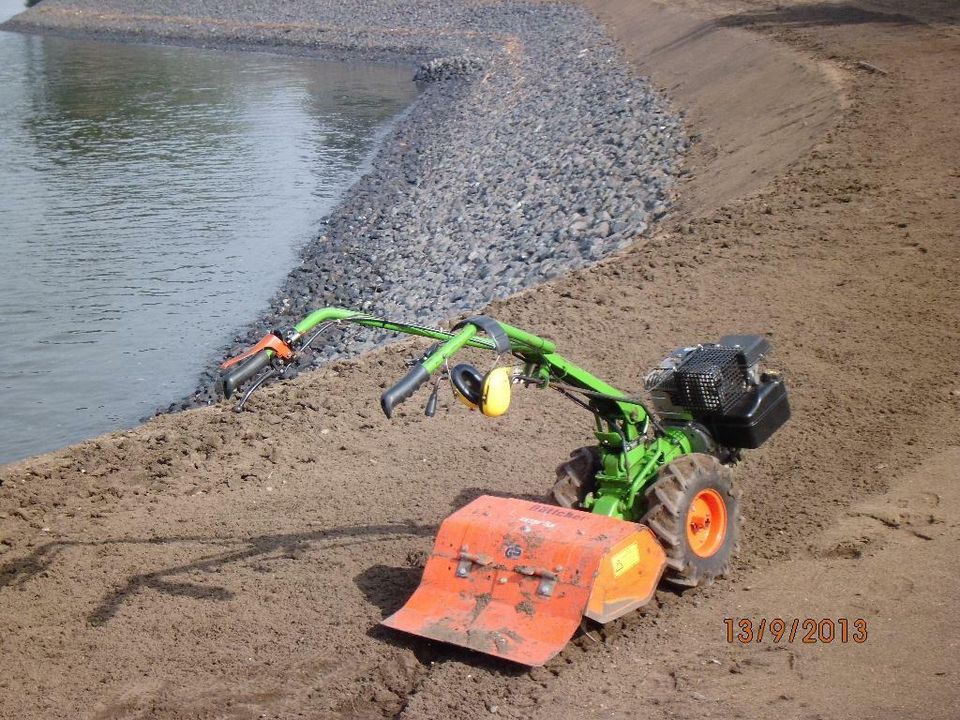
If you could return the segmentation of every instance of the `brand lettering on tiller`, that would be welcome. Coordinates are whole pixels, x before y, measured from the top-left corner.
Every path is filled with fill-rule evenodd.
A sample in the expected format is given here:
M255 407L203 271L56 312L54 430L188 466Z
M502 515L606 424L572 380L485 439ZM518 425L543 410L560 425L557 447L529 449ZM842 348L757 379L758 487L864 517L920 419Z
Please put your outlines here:
M576 520L580 520L583 514L563 508L548 506L534 503L530 505L529 509L539 513L548 515Z
M532 518L522 517L518 520L526 525L540 526L549 529L555 528L557 525L549 520L536 519Z

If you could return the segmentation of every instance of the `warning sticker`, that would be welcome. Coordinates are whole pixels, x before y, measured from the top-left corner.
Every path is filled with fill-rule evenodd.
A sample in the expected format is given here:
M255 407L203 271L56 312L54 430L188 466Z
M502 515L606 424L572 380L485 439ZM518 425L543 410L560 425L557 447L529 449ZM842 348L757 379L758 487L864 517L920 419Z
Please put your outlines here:
M614 576L618 577L632 568L640 562L639 550L636 544L630 544L612 556L611 560Z

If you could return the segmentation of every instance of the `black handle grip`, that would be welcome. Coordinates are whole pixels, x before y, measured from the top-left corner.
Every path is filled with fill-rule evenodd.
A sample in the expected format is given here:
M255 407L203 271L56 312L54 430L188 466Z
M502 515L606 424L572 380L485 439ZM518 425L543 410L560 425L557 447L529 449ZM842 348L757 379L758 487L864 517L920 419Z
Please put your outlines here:
M407 399L429 380L430 374L423 365L418 363L410 371L407 375L381 395L381 406L387 418L391 418L394 407Z
M239 366L223 375L221 379L221 388L224 396L229 399L237 389L237 388L270 365L270 357L267 351L264 350L240 364Z

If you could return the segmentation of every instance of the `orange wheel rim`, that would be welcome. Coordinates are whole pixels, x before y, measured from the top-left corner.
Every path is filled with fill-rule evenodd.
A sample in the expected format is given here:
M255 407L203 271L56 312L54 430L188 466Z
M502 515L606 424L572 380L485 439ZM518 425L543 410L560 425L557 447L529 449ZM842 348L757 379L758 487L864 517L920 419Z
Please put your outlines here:
M723 544L725 538L727 526L727 509L724 500L716 490L710 489L703 489L694 497L687 514L686 533L689 546L698 557L709 557L718 551Z

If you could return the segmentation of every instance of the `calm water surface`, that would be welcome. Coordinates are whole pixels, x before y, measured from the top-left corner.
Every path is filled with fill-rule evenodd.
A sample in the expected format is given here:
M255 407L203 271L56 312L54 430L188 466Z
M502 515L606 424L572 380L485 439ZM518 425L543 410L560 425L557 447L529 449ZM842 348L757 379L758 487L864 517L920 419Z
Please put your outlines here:
M35 454L129 424L191 391L198 375L233 330L258 315L296 260L298 249L317 232L320 221L365 167L387 122L410 102L415 92L408 68L327 63L271 55L81 42L0 32L0 338L0 462ZM0 0L0 19L10 2Z

